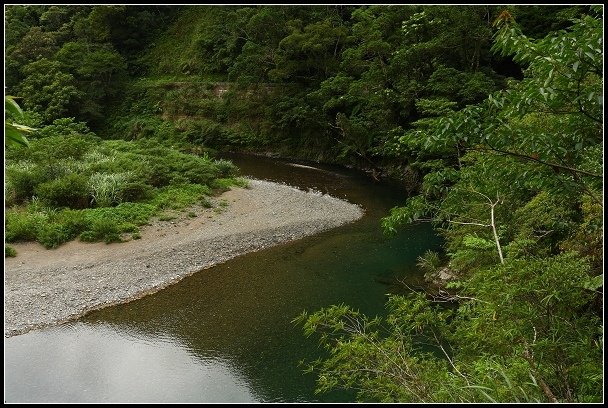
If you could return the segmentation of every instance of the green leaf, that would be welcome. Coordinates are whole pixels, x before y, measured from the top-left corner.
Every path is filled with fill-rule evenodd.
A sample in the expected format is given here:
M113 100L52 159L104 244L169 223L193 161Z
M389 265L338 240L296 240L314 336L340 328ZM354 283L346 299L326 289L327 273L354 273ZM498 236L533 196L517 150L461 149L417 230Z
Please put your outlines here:
M599 275L591 278L583 283L582 287L589 290L596 290L600 288L603 284L603 274Z
M5 110L9 112L17 119L21 119L23 116L23 112L19 105L14 101L14 97L10 96L5 96Z
M467 388L478 389L480 393L482 393L489 401L493 403L497 403L497 401L495 400L484 391L484 390L488 390L491 391L493 390L487 387L471 385L472 386L466 386L462 388Z
M14 145L29 146L29 143L21 131L12 124L7 123L5 126L5 141L10 145Z

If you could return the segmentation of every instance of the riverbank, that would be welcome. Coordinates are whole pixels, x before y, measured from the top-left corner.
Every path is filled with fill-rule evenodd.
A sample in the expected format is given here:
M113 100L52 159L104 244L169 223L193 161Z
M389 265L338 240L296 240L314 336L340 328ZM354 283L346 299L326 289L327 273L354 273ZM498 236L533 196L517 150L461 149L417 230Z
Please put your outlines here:
M47 250L36 243L14 244L18 257L5 259L5 337L21 334L30 330L64 322L81 316L90 311L136 299L155 292L196 272L240 255L317 233L359 219L364 213L359 207L342 200L315 192L305 192L286 185L251 179L248 188L236 188L217 197L215 209L193 208L185 212L183 217L170 221L156 221L141 230L141 239L118 244L88 243L73 241L53 250ZM187 212L193 212L197 217L189 217Z

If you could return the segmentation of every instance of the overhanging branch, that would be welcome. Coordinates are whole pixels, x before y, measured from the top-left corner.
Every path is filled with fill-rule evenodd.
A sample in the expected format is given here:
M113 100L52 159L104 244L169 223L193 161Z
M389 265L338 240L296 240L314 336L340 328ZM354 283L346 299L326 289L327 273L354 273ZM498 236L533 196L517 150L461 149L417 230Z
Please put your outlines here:
M556 169L561 169L566 170L570 172L574 172L596 178L603 178L603 175L593 173L563 165L547 162L541 160L527 155L508 151L499 149L492 146L486 142L486 144L489 148L491 150L501 154L517 157L538 163ZM480 150L475 148L466 148L469 150Z

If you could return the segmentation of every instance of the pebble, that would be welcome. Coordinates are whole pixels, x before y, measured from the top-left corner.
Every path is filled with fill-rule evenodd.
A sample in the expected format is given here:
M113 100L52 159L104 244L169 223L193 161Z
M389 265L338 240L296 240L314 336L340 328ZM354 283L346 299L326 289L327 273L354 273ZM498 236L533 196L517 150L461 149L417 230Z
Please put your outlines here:
M244 214L231 214L232 204L213 218L214 223L206 223L191 234L182 234L177 242L163 240L153 241L156 237L167 235L162 228L154 228L162 234L151 234L149 250L136 252L127 257L104 262L93 262L57 267L40 267L34 270L25 260L11 264L11 279L5 279L5 338L32 330L78 318L89 311L110 305L127 302L158 290L204 268L208 268L242 254L310 235L362 218L363 210L354 204L326 195L301 191L286 185L258 180L250 180L250 189L242 190L251 203ZM90 268L94 275L85 276L81 270ZM9 271L5 260L5 277ZM102 288L97 285L102 281L106 282ZM91 288L96 289L92 298Z

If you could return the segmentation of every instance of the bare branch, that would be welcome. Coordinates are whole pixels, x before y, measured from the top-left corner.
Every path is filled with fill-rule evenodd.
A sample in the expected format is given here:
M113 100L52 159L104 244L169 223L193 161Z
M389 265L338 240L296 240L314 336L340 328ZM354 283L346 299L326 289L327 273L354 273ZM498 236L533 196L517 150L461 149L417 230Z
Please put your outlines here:
M438 294L433 296L434 300L438 299L442 299L439 301L445 302L461 300L470 300L488 304L490 304L491 303L480 299L479 299L472 297L456 295L451 295L447 292L442 290L439 290Z
M450 364L457 374L461 376L469 386L471 385L467 377L460 372L457 367L456 367L441 343L438 339L436 334L434 330L431 329L432 332L436 342L444 354Z
M486 195L473 189L474 188L470 187L469 188L468 192L469 191L473 193L475 193L482 196L483 197L491 204L492 204L492 200Z
M555 169L562 169L578 173L597 178L603 178L603 175L589 172L583 170L577 169L571 167L548 162L543 161L539 159L523 154L512 152L507 151L496 148L492 146L486 141L486 145L493 151L503 154L521 158L527 160L537 162L537 163L551 167ZM480 150L475 148L466 148L469 150Z
M449 220L446 220L446 222L462 225L473 225L485 227L491 227L491 224L485 224L470 222L461 222Z

